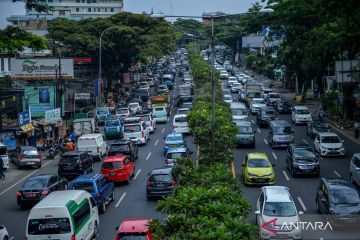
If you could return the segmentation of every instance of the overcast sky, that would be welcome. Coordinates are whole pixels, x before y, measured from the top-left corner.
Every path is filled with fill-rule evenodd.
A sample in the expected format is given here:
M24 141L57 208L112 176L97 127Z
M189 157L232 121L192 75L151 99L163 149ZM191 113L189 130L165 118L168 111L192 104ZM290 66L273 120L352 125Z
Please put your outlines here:
M143 11L150 12L153 7L155 13L161 12L169 15L200 15L204 12L211 11L221 11L227 13L239 13L246 12L256 0L124 0L124 10L127 11L137 13L142 13ZM21 15L25 14L24 4L20 2L12 3L12 0L0 0L0 28L4 28L8 23L5 18L12 15Z

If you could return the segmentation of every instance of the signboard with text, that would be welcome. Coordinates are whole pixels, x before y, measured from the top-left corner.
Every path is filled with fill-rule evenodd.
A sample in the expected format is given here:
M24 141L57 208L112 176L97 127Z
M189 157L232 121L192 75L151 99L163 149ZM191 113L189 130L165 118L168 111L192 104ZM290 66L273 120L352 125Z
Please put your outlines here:
M31 119L30 120L30 115L29 111L25 111L23 112L19 112L18 114L18 118L19 126L21 127L25 125L30 123Z
M46 111L45 112L44 122L46 123L50 123L55 122L61 120L61 113L60 108L55 108L57 109L54 109Z

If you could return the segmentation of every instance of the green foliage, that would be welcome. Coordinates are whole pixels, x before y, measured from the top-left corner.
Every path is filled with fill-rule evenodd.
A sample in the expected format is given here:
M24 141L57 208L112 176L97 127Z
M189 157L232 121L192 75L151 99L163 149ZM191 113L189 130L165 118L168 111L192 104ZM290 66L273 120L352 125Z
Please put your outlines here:
M53 9L53 8L48 5L47 4L44 0L13 0L13 2L19 2L17 1L25 2L25 7L27 10L31 10L34 9L35 11L42 12L47 12Z

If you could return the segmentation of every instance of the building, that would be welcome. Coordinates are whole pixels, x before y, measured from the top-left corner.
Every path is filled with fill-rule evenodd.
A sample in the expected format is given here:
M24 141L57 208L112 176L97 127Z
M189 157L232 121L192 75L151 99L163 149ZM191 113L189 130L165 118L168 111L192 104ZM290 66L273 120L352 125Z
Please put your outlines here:
M266 36L249 35L249 36L242 37L242 47L244 52L260 52L260 53L265 49L280 45L280 41L278 40L276 40L270 41L266 39Z
M211 19L214 18L225 15L225 13L223 12L218 11L216 12L204 12L202 15L202 23L205 24L209 24L211 23Z
M23 29L30 30L45 30L47 27L47 21L52 20L59 17L64 18L71 20L79 20L87 18L102 18L109 17L115 14L123 11L123 0L42 0L42 2L46 2L53 10L47 13L43 12L40 13L33 10L27 10L25 15L13 15L7 18L7 21L11 22L14 25L16 25Z

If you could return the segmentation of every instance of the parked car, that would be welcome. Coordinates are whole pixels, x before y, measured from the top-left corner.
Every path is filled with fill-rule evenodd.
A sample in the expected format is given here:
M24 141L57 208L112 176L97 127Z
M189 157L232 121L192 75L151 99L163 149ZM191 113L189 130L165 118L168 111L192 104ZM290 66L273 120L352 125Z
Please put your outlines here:
M268 142L271 146L272 148L279 147L286 147L290 144L294 142L294 138L293 133L295 133L295 129L293 129L288 121L284 120L272 120L274 121L270 121L268 135Z
M58 175L61 177L70 178L74 178L80 175L85 174L94 170L94 161L93 159L88 153L84 152L71 151L63 154L60 158L58 165Z
M179 158L188 158L193 153L186 147L182 147L178 148L173 148L167 151L165 162L165 167L172 167L176 165L176 160Z
M147 181L146 188L146 195L148 200L149 200L153 197L167 196L170 195L173 191L177 183L172 173L172 168L160 168L152 170Z
M290 114L291 112L291 106L288 102L281 100L276 101L273 105L274 109L276 110L278 114Z
M181 133L178 133L174 131L175 132L173 132L169 134L165 137L164 138L165 142L164 151L164 155L166 155L167 151L172 148L182 147L186 147L185 139Z
M123 139L121 140L116 140L111 143L108 150L108 156L116 156L123 155L128 156L131 161L136 161L134 160L138 159L138 145L134 143L135 142L128 139Z
M292 110L292 120L295 125L300 124L306 124L312 120L311 114L309 110L306 106L294 106Z
M24 167L31 167L36 166L37 168L41 168L42 158L41 154L40 153L35 147L31 146L17 146L15 150L10 153L10 157L12 162L16 164L18 169L20 169Z
M353 183L358 184L356 185L360 186L360 153L355 153L352 158L350 162L350 181Z
M238 128L238 132L236 134L236 138L237 146L250 146L254 148L255 148L255 130L253 130L251 123L247 121L236 121L235 123Z
M345 150L343 142L344 141L340 139L336 133L330 132L321 132L316 135L314 142L315 151L321 156L344 156L345 154Z
M9 167L9 153L7 149L7 146L4 144L0 142L0 157L2 158L4 166L4 170L7 170Z
M243 180L245 185L265 185L263 184L272 185L275 183L275 174L273 168L276 164L271 164L266 154L264 153L247 153L242 164L243 169L242 174Z
M99 173L94 173L90 174L82 175L70 182L68 188L70 190L84 190L90 193L95 200L97 205L103 214L106 210L106 205L115 200L114 184L108 180L106 178L103 174Z
M320 172L320 164L319 160L314 151L311 147L301 144L290 144L287 149L286 156L286 167L294 178L297 175L312 175L319 176Z
M317 133L324 132L329 132L330 130L330 126L324 122L322 121L316 120L312 120L314 121L309 121L307 124L307 135L314 139Z
M128 156L109 156L105 158L103 163L102 164L101 168L101 172L109 181L116 182L120 182L122 181L127 183L128 185L131 181L131 178L134 177L135 173L135 165L134 161L131 161Z
M53 191L64 190L67 188L67 183L66 179L58 177L58 176L50 174L39 175L31 176L26 179L21 187L16 194L17 200L17 204L22 208L30 207L34 205L40 201Z
M265 107L261 107L258 112L257 114L257 118L256 120L257 124L259 127L268 126L270 122L277 119L278 117L276 112L274 108L272 107L267 106Z
M139 218L137 219L124 219L116 229L116 234L114 238L114 240L136 239L149 240L154 240L153 236L152 236L150 227L149 226L151 219L143 218Z
M354 186L342 178L333 177L335 178L321 178L320 183L317 189L316 194L316 201L315 201L317 213L326 214L326 219L335 227L350 227L348 226L358 227L360 223L360 219L359 215L360 211L360 198L358 193Z

